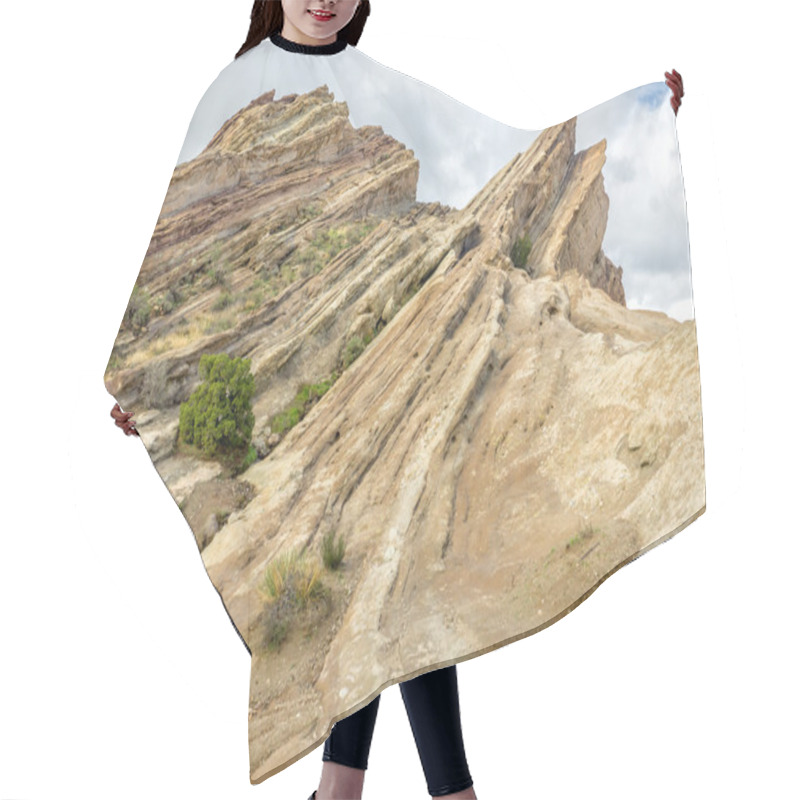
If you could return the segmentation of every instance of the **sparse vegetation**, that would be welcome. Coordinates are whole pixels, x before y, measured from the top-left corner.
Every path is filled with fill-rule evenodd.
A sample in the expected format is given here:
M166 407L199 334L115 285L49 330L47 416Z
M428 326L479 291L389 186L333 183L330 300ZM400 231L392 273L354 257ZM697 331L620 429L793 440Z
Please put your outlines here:
M281 268L282 276L287 285L298 277L307 277L319 272L342 251L362 241L378 224L374 219L350 224L337 228L330 228L318 231L308 243L295 250L284 263Z
M282 262L279 269L279 284L281 289L292 284L297 279L297 271L295 266L299 260L299 259L290 260L292 259Z
M229 281L230 266L226 259L222 259L222 243L216 240L209 250L208 260L205 270L205 288L212 288L216 286L227 286Z
M370 220L351 224L341 228L332 228L319 232L312 241L312 246L324 253L329 260L335 257L339 252L360 242L377 226L378 222L373 220Z
M207 315L197 315L191 321L184 318L179 319L174 327L169 332L159 336L149 347L137 349L130 353L125 360L125 367L133 367L144 363L153 357L185 345L188 342L195 341L205 335L205 331L210 327L211 318Z
M280 648L280 645L284 642L288 635L289 627L288 619L275 615L271 615L268 621L265 635L265 639L268 649L275 651Z
M278 649L288 636L293 616L303 610L309 602L316 598L329 596L329 590L321 583L322 565L309 559L295 550L291 550L278 556L267 565L258 592L268 607L264 640L270 650Z
M568 550L584 542L592 537L600 531L587 522L580 530L580 531L567 542L565 549Z
M243 308L244 312L251 312L256 310L262 306L266 298L266 286L264 280L256 279L247 292Z
M339 376L335 371L331 377L316 384L303 384L287 409L274 416L270 422L270 430L275 433L282 434L297 424L317 401L325 394Z
M512 247L510 256L512 261L516 267L521 268L525 267L532 248L532 243L527 234L522 237L516 239Z
M296 222L303 223L311 220L318 216L322 213L322 208L319 204L308 204L299 208L297 212Z
M151 314L155 316L162 316L170 313L184 301L184 296L180 289L176 287L170 287L153 301L151 308Z
M258 459L256 447L250 443L246 454L238 466L233 470L233 474L236 475L243 472Z
M260 589L266 603L274 604L288 594L301 606L318 593L321 587L319 580L321 572L321 566L312 562L304 556L299 554L296 549L282 554L267 565Z
M376 334L374 330L363 336L351 337L340 356L340 367L336 370L326 379L315 384L303 384L287 408L273 417L270 421L270 430L274 433L283 434L297 424L330 388L340 376L342 371L348 367L363 351Z
M125 359L120 354L114 345L106 369L106 373L120 369L125 365Z
M297 242L298 246L279 262L264 264L258 268L258 287L273 297L279 294L298 279L305 278L318 273L337 255L343 250L360 242L379 224L378 220L369 219L340 227L320 230L308 241L303 241L302 234L298 235ZM304 223L323 212L316 206L307 206L300 209L294 227L298 227L297 222ZM257 301L248 299L245 309L250 311L262 302L263 298ZM290 223L286 222L268 233L276 234L290 227Z
M228 314L217 318L211 318L204 321L201 325L201 330L203 335L210 335L228 330L235 325L235 314Z
M213 311L221 311L233 304L234 300L233 295L229 291L225 290L216 299L212 307Z
M351 337L347 343L341 357L342 368L345 369L353 363L364 350L369 343L374 337L374 332L369 332L364 336L359 336Z
M337 569L340 565L343 559L345 550L344 538L340 535L337 542L334 544L335 531L331 530L324 536L322 546L322 552L323 562L326 567L331 570Z
M215 286L223 286L227 285L228 278L227 271L224 267L211 266L206 272L209 289Z
M125 321L134 331L139 332L146 326L150 318L151 312L151 301L150 296L147 290L135 284L125 314Z

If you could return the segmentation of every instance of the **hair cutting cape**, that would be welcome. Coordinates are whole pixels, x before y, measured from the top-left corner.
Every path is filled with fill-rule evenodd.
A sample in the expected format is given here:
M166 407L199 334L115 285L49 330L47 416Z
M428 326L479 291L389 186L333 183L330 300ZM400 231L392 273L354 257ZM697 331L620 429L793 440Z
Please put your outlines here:
M669 91L663 82L644 85L543 131L513 128L365 55L344 42L303 47L274 34L224 68L197 105L107 366L104 385L126 411L133 411L143 445L194 534L206 570L251 658L249 721L250 782L259 783L322 744L336 721L360 709L389 685L493 650L549 626L578 605L613 572L685 527L706 509L700 387L683 186Z

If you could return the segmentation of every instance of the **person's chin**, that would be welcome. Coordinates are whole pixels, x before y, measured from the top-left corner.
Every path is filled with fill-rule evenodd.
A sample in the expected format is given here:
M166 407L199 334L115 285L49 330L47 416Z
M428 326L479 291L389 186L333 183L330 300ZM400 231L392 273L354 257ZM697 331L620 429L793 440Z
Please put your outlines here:
M323 35L318 29L314 29L314 26L311 26L311 29L301 29L304 34L314 40L314 44L321 45L329 37L333 35L338 38L338 31L331 32L327 32Z

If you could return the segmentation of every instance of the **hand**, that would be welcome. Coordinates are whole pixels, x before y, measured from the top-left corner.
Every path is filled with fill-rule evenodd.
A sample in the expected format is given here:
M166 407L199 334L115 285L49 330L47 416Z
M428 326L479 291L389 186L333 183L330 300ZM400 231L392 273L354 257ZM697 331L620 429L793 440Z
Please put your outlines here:
M677 116L679 106L681 105L681 99L684 95L682 76L674 69L670 72L665 72L666 80L665 82L672 91L674 95L669 99L675 114Z
M123 430L126 435L134 435L139 436L139 434L135 427L135 422L132 418L132 412L123 412L118 403L115 403L110 413L115 420L115 424Z

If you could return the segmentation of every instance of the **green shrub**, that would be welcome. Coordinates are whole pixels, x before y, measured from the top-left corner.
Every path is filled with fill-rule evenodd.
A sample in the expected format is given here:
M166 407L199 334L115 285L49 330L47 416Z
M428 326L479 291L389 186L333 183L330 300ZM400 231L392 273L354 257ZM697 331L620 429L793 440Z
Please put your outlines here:
M345 349L342 356L342 364L344 368L346 368L357 359L366 347L366 344L364 340L361 336L356 336L350 338L346 345Z
M199 369L204 381L180 407L179 436L182 441L200 448L205 455L210 457L226 454L249 445L255 421L251 406L254 389L254 379L250 371L250 359L232 358L224 353L214 355L206 354L200 358Z
M343 351L341 357L341 365L344 370L353 363L361 354L374 337L374 331L362 336L355 336L350 338Z
M343 538L341 534L336 544L334 544L335 531L331 530L323 537L322 552L323 562L328 569L334 570L340 565L343 559L345 547Z
M257 451L254 445L250 444L247 452L240 463L234 470L234 474L239 474L243 472L257 460Z
M144 328L149 320L151 312L151 300L147 290L135 285L133 289L125 315L125 319L129 326L137 331Z
M517 239L513 244L510 256L512 261L517 268L524 268L532 248L532 243L529 236L525 235Z
M179 289L174 287L169 287L166 291L157 297L151 304L151 315L161 316L171 313L176 307L182 303L184 299L183 295Z
M270 431L280 434L293 427L304 417L307 412L328 390L338 376L334 373L331 377L316 384L303 384L288 408L274 416L270 423Z
M233 295L228 291L223 291L217 298L213 304L212 309L215 311L223 310L232 304L234 301Z

